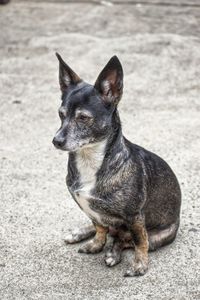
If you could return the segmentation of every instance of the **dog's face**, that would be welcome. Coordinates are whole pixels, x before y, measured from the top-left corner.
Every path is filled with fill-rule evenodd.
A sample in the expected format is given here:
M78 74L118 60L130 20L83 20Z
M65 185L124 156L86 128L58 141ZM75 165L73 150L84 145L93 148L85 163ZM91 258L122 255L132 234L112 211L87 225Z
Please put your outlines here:
M59 81L62 94L62 103L59 109L59 114L61 121L61 126L54 137L53 142L56 148L68 151L76 151L83 147L88 147L103 140L109 136L112 126L112 117L118 103L122 95L123 87L123 72L121 64L116 56L112 57L98 77L94 86L88 84L81 80L79 76L64 62L59 54L56 54L59 61Z

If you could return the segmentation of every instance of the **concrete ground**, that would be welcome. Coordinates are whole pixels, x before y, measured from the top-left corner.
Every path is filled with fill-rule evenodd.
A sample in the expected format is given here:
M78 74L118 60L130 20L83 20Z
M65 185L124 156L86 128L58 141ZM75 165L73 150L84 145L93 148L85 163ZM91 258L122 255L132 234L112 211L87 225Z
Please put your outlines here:
M71 3L32 1L13 1L8 5L0 7L0 173L1 197L0 202L0 299L88 299L138 299L167 300L200 299L200 183L199 179L200 125L200 14L199 1L162 1L151 0L141 4L131 1L113 5L109 2L95 3ZM131 251L125 252L123 262L112 269L106 268L103 258L104 254L88 255L77 254L78 245L66 246L63 241L70 229L88 223L87 219L68 194L65 184L67 154L55 150L50 142L59 126L57 111L60 101L60 95L57 78L58 64L54 51L60 52L69 64L87 81L94 82L101 69L113 54L117 54L123 64L125 75L125 85L124 96L119 107L125 135L134 142L141 145L163 157L171 165L180 181L183 197L180 229L176 241L171 245L151 254L149 272L142 278L124 278L123 274L129 265L133 256Z

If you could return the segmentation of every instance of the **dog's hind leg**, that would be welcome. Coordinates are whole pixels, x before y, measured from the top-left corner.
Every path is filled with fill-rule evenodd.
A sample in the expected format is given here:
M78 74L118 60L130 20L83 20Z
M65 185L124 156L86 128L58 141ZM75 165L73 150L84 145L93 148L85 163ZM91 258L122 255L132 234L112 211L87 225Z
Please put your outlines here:
M95 227L91 223L91 225L84 227L79 229L79 228L72 231L64 240L66 244L72 244L80 242L89 238L95 235L96 231Z
M165 228L161 228L150 230L148 232L149 247L149 251L154 251L161 247L171 243L173 242L176 236L178 229L179 225L179 221L177 221L177 222L170 225Z

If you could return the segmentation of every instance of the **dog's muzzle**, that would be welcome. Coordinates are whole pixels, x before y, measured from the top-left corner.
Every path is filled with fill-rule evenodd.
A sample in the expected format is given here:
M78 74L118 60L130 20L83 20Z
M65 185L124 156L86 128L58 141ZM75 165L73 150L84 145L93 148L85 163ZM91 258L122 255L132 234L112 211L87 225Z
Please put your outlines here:
M64 140L66 139L58 136L55 136L52 141L53 144L56 148L61 149L64 147L66 141Z

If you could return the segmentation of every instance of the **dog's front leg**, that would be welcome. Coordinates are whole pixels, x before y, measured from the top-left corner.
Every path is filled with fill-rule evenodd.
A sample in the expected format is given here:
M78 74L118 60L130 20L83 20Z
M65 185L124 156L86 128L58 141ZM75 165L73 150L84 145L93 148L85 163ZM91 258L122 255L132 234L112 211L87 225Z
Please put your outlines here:
M95 223L96 233L93 239L88 242L82 247L80 248L78 252L81 253L96 253L100 252L103 248L106 242L107 233L109 229L108 227L104 227L100 225L96 225Z
M124 276L135 276L144 275L146 272L148 268L148 249L149 245L148 240L148 235L145 226L144 220L142 216L141 215L137 215L132 223L129 227L133 237L133 239L135 246L135 257L133 265L131 269L126 272Z

